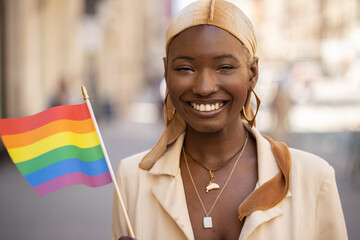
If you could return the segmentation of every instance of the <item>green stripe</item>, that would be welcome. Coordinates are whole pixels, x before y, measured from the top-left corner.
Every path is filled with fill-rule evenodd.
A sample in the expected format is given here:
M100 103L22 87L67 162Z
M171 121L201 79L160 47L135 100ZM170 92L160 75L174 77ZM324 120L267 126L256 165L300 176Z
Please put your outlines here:
M68 159L79 159L85 162L92 162L104 158L104 156L100 145L88 148L80 148L76 146L72 145L67 145L69 146L64 146L45 153L37 157L24 162L17 163L16 165L19 170L23 176L34 172L58 162Z

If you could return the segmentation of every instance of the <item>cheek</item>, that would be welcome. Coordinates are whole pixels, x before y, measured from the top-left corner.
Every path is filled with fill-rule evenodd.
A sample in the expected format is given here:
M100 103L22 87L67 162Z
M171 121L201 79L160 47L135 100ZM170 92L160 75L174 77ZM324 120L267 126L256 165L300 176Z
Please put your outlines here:
M180 77L175 75L177 74L168 73L167 79L166 81L167 87L172 96L172 100L179 100L182 94L183 94L190 89L191 89L191 79L188 77Z
M181 95L185 92L183 84L182 85L180 81L176 81L176 79L172 79L169 81L167 81L167 88L169 92L169 96L175 108L179 111L179 107L180 103Z
M181 84L180 86L174 82L168 82L167 84L167 88L169 92L169 95L173 103L174 103L174 101L178 100L181 94Z
M172 88L171 86L168 86L168 90L169 96L170 98L174 105L175 103L176 105L177 100L178 100L180 95L178 91L176 91L176 88Z
M186 119L187 112L185 107L184 109L184 103L180 100L181 98L181 93L180 93L177 91L171 91L169 88L169 98L170 98L173 105L176 110L177 114L178 113L185 121Z
M239 82L234 81L233 84L229 84L227 85L225 90L231 95L236 103L241 102L239 103L244 103L247 97L247 95L249 87L247 83L245 81Z

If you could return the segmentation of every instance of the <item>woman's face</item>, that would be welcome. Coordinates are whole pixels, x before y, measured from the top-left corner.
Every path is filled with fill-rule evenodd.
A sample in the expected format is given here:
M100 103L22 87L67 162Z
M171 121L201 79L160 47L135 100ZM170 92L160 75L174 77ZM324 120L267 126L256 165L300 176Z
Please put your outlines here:
M240 41L228 32L214 26L201 25L190 28L182 32L173 39L169 46L167 58L164 59L165 69L165 77L170 97L179 115L186 121L189 126L197 131L207 133L220 131L234 124L238 124L241 110L245 102L249 88L254 88L256 84L258 75L257 58L251 59L249 64L245 54L244 47Z

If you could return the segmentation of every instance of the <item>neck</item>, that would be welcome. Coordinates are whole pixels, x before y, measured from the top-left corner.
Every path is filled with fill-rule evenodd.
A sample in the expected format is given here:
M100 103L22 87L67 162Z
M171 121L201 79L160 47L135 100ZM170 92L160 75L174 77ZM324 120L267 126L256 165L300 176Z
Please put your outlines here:
M231 128L227 128L220 131L216 132L209 133L199 132L189 126L187 127L186 132L186 136L184 144L185 149L195 158L199 161L205 164L209 167L216 166L225 161L230 157L237 152L244 142L246 137L246 131L242 123L239 119L239 124L234 124Z

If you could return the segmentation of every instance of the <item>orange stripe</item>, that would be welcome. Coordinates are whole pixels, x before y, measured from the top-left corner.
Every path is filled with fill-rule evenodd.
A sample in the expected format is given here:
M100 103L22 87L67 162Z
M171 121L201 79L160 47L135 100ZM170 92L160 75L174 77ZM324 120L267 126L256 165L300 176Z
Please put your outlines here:
M53 135L58 133L67 131L81 134L95 131L95 129L91 118L84 120L80 121L64 119L51 122L36 129L26 132L18 134L10 135L3 135L2 138L5 146L8 149L26 146L34 143L49 136Z

